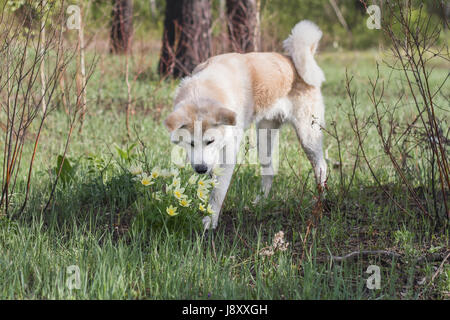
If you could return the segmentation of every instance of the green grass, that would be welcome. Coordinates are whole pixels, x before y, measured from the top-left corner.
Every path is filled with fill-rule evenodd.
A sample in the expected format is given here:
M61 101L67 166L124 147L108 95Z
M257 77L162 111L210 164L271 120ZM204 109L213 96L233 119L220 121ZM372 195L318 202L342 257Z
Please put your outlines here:
M450 290L450 269L448 262L431 282L441 261L415 261L424 255L445 251L449 246L449 230L420 215L400 186L394 172L382 156L376 132L371 131L367 139L367 149L379 176L396 200L408 209L412 217L401 212L379 189L365 166L360 163L348 193L343 195L338 171L332 164L339 159L336 141L326 135L324 145L328 150L330 173L327 201L329 206L309 230L308 226L313 219L316 193L310 166L290 127L283 127L281 137L280 168L269 200L257 205L251 203L259 189L258 166L242 165L235 174L216 231L206 237L202 236L201 218L196 211L174 217L167 216L164 204L155 204L128 173L129 164L118 156L115 145L124 148L137 141L136 133L146 146L133 149L133 163L141 163L146 168L169 167L170 149L168 134L161 122L169 110L175 83L159 83L152 71L155 59L146 61L146 69L132 85L136 111L131 120L132 137L126 135L124 109L126 94L121 58L104 56L92 77L88 90L89 109L82 135L75 134L68 153L74 171L71 180L59 184L49 210L43 212L57 156L62 153L67 126L67 119L62 108L53 113L45 126L33 173L31 198L23 215L0 218L0 299L310 299L448 299ZM327 77L323 90L325 98L327 124L335 120L342 142L344 179L348 182L354 160L355 138L347 118L350 109L344 86L345 70L355 77L354 86L359 92L361 117L371 109L367 94L368 76L375 77L375 60L380 58L377 52L323 53L319 59ZM338 263L330 260L330 255L342 255L358 250L392 250L402 255L402 261L383 256L370 256ZM271 242L275 234L282 229L289 244L288 249L267 258L258 253ZM381 290L369 290L366 286L368 265L378 265L381 270ZM66 283L70 276L66 268L77 265L81 273L81 289L68 290ZM13 205L22 200L26 174L24 170L13 198ZM436 66L433 81L445 78L449 66ZM390 86L385 93L394 102L399 87ZM448 105L443 94L438 100L444 107ZM382 68L382 78L390 76L386 68ZM24 153L30 155L31 145ZM186 167L187 176L193 171ZM299 182L293 170L301 177Z

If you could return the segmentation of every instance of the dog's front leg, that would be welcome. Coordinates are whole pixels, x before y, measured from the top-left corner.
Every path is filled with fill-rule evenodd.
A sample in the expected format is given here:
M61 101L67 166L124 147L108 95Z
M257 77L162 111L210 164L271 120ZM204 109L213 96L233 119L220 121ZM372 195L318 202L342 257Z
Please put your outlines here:
M228 142L225 147L221 150L220 161L220 166L223 172L217 176L217 184L211 192L209 203L214 213L208 216L203 219L204 229L206 230L211 229L215 229L217 226L220 212L228 190L233 174L234 169L238 158L238 154L240 146L244 133L243 129L233 128L228 132L227 137Z
M214 213L209 216L204 217L203 220L204 230L215 229L217 226L220 212L230 184L234 169L234 164L222 165L223 171L221 175L217 177L217 184L211 192L209 202Z

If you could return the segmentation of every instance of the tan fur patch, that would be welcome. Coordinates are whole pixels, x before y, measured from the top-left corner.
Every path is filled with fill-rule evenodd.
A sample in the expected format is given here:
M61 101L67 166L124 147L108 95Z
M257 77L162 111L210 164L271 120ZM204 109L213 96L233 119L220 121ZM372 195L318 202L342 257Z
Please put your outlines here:
M228 109L224 108L219 108L216 113L216 123L222 125L235 125L236 123L236 113Z
M236 125L236 114L232 111L228 109L215 106L207 106L199 108L194 105L189 104L182 106L170 114L165 121L165 124L170 132L181 127L188 130L193 134L196 121L200 121L202 125L202 132L204 132L210 128L217 125Z
M306 83L301 77L297 77L297 78L292 87L292 89L290 93L289 92L289 96L294 97L298 96L299 97L309 99L316 96L317 90L317 88Z
M182 116L181 112L174 111L165 119L164 123L168 130L171 132L179 128L183 125L185 120L183 114Z
M202 119L204 120L193 120L187 123L183 128L188 130L193 136L194 132L195 121L201 121L202 127L202 132L204 132L210 128L211 128L212 125L211 122L206 119Z
M170 132L174 130L178 129L182 127L189 129L192 123L192 129L193 127L193 123L196 119L195 118L196 109L194 105L187 104L175 110L171 113L169 115L164 122L164 123Z
M272 105L277 100L287 95L291 90L297 73L293 64L290 58L277 53L249 53L251 54L246 54L247 62L249 66L255 103L255 111L258 112Z
M226 94L225 94L224 90L217 85L218 84L213 81L203 81L199 84L203 87L203 90L205 90L209 93L208 97L210 97L221 103L224 106L226 106L227 100Z

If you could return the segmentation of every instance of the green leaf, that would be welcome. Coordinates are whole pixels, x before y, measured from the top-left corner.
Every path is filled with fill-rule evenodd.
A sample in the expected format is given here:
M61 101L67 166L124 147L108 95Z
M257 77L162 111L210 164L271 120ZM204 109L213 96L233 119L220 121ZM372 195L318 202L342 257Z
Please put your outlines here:
M55 175L58 175L59 170L61 170L60 173L60 181L65 185L71 180L73 179L74 171L75 171L68 158L64 158L61 154L57 158L57 164L55 169L54 170Z

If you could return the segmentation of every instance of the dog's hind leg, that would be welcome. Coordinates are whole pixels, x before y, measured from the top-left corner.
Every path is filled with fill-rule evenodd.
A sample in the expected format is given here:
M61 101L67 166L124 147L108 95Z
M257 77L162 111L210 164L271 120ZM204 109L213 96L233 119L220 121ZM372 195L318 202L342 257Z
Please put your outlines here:
M274 175L274 150L277 146L277 142L279 137L279 129L281 125L280 121L275 120L271 120L263 119L257 123L257 141L258 155L261 167L261 176L262 178L261 187L264 198L267 198L271 189ZM254 200L257 202L261 199L258 197Z
M321 101L317 101L315 107L310 109L304 108L298 108L296 113L292 119L292 123L296 131L297 135L303 149L312 165L314 171L317 184L322 187L325 187L327 171L327 165L324 157L322 144L323 134L321 128L323 125L323 111L324 107Z

